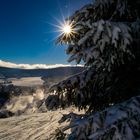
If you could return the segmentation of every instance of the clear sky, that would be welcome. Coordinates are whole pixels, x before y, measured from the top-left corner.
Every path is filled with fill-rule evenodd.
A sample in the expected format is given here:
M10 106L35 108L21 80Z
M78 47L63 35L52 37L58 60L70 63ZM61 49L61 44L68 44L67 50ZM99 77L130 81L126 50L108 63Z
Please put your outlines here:
M50 24L58 24L55 18L62 20L62 13L66 17L69 13L70 15L81 7L93 0L0 0L0 59L16 63L28 63L32 64L36 63L55 64L61 63L62 64L66 64L67 57L64 51L66 48L66 46L60 47L62 46L55 46L54 41L58 33L54 32L58 29Z

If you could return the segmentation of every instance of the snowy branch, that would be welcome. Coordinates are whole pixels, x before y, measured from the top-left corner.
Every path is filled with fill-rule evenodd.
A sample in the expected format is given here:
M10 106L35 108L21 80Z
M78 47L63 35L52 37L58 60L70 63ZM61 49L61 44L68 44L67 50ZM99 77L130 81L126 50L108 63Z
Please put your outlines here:
M139 96L132 98L129 100L120 104L115 105L115 106L105 109L104 111L98 112L94 114L87 117L76 119L74 120L73 124L70 125L73 126L71 134L70 134L68 139L71 140L91 140L89 139L96 140L101 140L99 139L106 140L116 140L114 139L123 140L131 140L140 137L140 96Z

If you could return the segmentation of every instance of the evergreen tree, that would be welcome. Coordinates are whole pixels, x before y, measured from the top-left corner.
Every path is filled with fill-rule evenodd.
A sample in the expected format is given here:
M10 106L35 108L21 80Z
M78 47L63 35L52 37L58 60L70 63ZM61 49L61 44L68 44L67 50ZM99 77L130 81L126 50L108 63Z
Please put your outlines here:
M91 4L87 5L77 11L70 17L66 20L71 24L73 29L73 33L69 35L65 34L62 35L58 38L57 43L69 45L66 52L70 57L68 61L74 61L78 64L83 61L86 70L63 81L51 87L50 91L55 92L55 95L50 95L47 100L46 103L49 109L53 109L55 107L67 107L71 105L74 105L80 109L85 109L86 113L83 115L72 114L64 116L64 118L73 118L70 126L65 129L72 128L71 134L67 136L67 139L72 140L90 140L88 139L97 140L132 140L140 137L140 65L140 14L140 0L131 1L133 0L96 0Z

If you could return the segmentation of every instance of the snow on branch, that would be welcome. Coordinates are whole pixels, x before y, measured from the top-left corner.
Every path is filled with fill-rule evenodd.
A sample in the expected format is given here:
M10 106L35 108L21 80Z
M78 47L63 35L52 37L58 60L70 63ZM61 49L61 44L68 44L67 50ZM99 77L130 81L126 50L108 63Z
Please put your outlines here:
M95 114L84 117L74 118L74 120L72 120L72 122L69 127L64 128L63 130L70 129L68 128L72 127L71 133L68 137L68 140L102 140L123 140L132 140L137 138L140 137L140 96L136 96L138 97L134 97L129 100L106 109L103 111L95 113Z
M116 21L116 20L124 22L127 21L133 21L140 15L138 15L140 3L139 0L135 0L135 3L138 3L136 4L134 4L132 0L96 0L91 4L85 5L84 7L74 13L69 19L77 22L82 21L84 22L89 20L90 18L92 22L95 22L101 19L106 20ZM138 6L135 6L136 5Z
M49 109L56 107L56 108L60 106L62 107L65 106L74 105L80 108L83 104L83 108L85 108L88 104L88 102L87 102L91 95L86 93L84 89L84 87L85 89L88 83L93 77L94 73L95 75L95 70L92 68L90 68L86 70L67 79L55 85L50 88L50 92L54 95L50 95L50 96L46 101L46 103ZM56 106L57 104L57 107Z
M59 42L62 43L66 42L65 43L69 42L68 48L66 52L70 55L69 62L74 61L78 63L82 61L84 61L87 66L95 64L98 62L99 65L99 62L101 66L105 68L109 71L111 70L112 65L119 65L125 63L124 60L126 56L129 56L130 58L134 58L134 56L131 50L132 41L133 41L131 34L131 29L128 25L124 23L120 23L101 20L98 21L93 23L85 22L79 23L78 22L76 26L77 30L76 38L72 40L70 39L68 42L68 37L67 40L63 40L63 36L61 39L61 36ZM80 25L83 28L79 28Z

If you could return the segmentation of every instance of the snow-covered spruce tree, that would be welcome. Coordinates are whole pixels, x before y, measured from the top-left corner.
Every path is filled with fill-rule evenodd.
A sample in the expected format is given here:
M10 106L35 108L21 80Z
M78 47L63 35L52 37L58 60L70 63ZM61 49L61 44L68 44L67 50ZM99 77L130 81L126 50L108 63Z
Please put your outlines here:
M46 101L48 108L51 109L54 107L67 107L71 105L74 105L80 109L86 109L86 114L82 116L77 116L75 113L73 118L72 123L68 128L72 128L72 133L66 138L72 140L87 140L91 139L96 140L132 140L138 138L140 135L140 67L140 18L140 0L131 1L133 0L96 0L91 4L87 5L78 11L75 12L72 16L68 18L70 24L72 24L73 32L71 35L64 34L58 38L57 43L69 45L66 52L70 57L68 61L74 61L78 64L82 61L85 65L86 70L63 81L50 88L51 92L55 91L55 95L50 95ZM127 100L134 96L138 96L129 100ZM123 101L125 103L118 104ZM98 114L94 112L98 110Z

